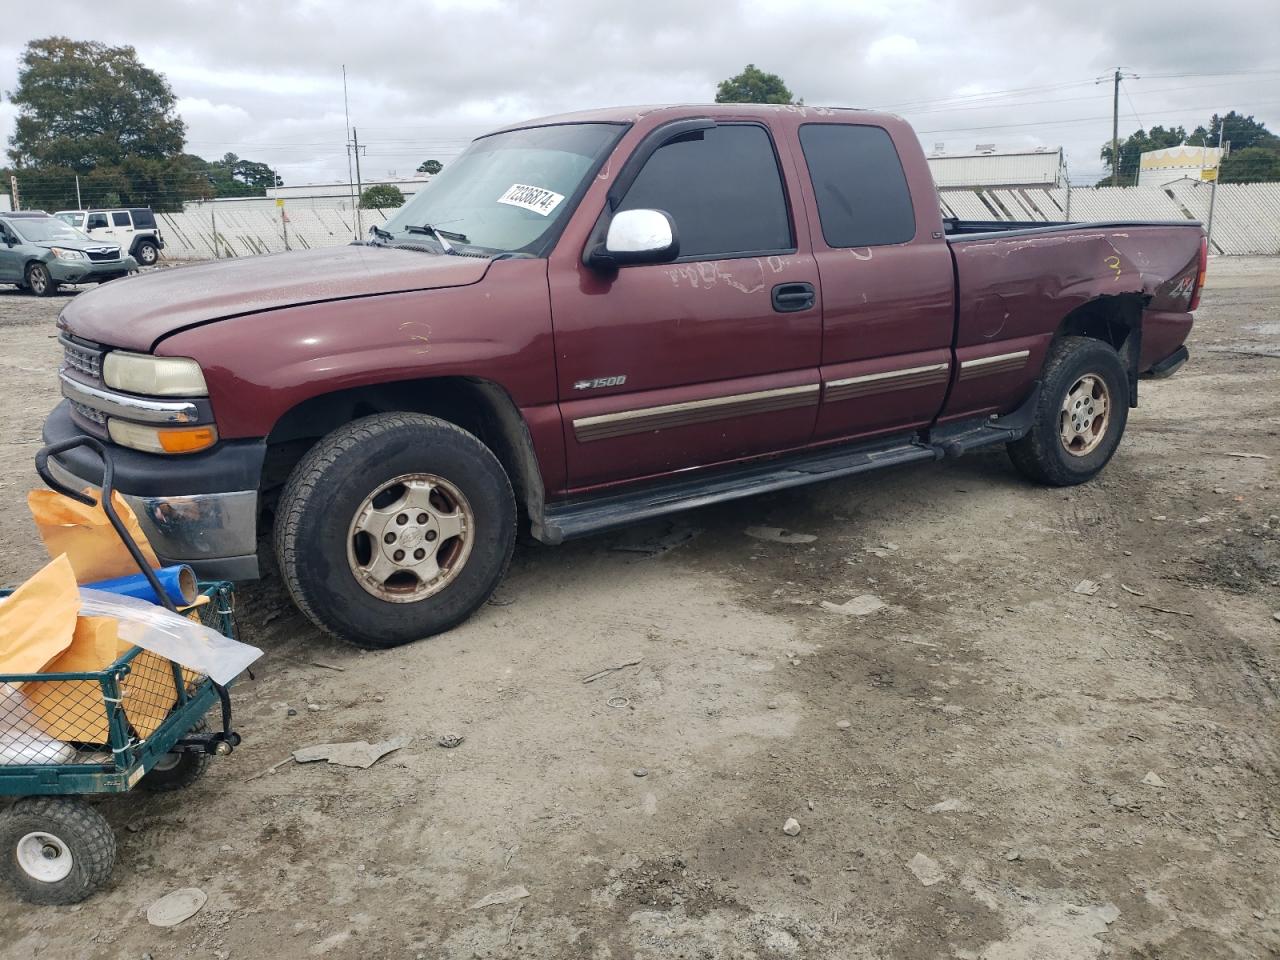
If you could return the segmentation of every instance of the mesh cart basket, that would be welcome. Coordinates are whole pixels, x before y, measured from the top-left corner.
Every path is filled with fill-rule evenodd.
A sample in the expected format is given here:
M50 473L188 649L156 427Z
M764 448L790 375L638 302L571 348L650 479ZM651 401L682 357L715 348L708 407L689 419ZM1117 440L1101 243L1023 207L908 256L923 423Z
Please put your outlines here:
M228 754L241 740L231 728L230 703L226 688L152 652L133 646L103 670L75 673L0 674L0 797L18 798L0 813L0 875L24 901L40 904L69 904L83 900L109 879L115 861L115 836L104 817L83 796L127 792L135 787L158 792L188 787L200 777L212 756ZM57 483L47 472L47 457L75 445L89 445L104 457L102 501L107 516L149 579L155 578L111 506L111 469L109 453L93 438L82 437L42 450L37 456L37 468L51 488L81 501L94 501ZM230 582L201 582L198 603L179 612L235 640L234 595ZM219 707L219 728L211 731L205 717Z

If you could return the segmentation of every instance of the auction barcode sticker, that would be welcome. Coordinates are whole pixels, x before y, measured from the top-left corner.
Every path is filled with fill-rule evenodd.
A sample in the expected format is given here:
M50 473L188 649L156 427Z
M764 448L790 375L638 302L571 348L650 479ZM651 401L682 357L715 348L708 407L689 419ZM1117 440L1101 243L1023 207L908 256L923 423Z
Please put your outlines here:
M502 196L498 198L497 202L520 207L544 216L548 215L566 198L562 195L546 189L522 184L513 184Z

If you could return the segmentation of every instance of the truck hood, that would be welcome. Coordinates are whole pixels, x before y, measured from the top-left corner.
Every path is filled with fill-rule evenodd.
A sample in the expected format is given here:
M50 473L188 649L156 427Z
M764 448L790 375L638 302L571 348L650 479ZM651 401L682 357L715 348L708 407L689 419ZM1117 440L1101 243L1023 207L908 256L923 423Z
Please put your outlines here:
M155 271L119 280L78 295L60 314L59 327L76 336L99 343L139 351L150 351L159 340L180 330L220 319L299 305L411 291L471 285L484 277L490 260L472 257L437 255L420 251L358 245L345 246L214 262L196 266Z

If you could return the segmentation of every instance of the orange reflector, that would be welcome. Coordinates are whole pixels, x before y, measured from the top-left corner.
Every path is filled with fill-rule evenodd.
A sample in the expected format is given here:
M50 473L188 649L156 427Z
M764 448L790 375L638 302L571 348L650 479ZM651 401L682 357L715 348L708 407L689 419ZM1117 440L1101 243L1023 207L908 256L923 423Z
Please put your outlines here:
M162 448L167 453L188 453L203 450L214 445L217 440L216 430L212 425L186 428L169 428L157 430L157 437Z

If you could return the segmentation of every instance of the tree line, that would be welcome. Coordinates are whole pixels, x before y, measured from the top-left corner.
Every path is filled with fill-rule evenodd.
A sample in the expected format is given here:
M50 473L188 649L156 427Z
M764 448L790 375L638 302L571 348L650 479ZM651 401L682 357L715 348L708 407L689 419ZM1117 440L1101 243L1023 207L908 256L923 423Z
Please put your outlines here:
M18 178L23 207L54 210L77 207L77 195L86 206L150 206L161 211L180 210L183 200L266 195L266 189L283 183L271 166L228 153L212 161L186 152L186 125L176 111L176 98L165 77L141 63L134 48L55 36L29 41L20 59L17 87L5 95L19 110L8 151L10 166L0 171L5 189L11 175Z

